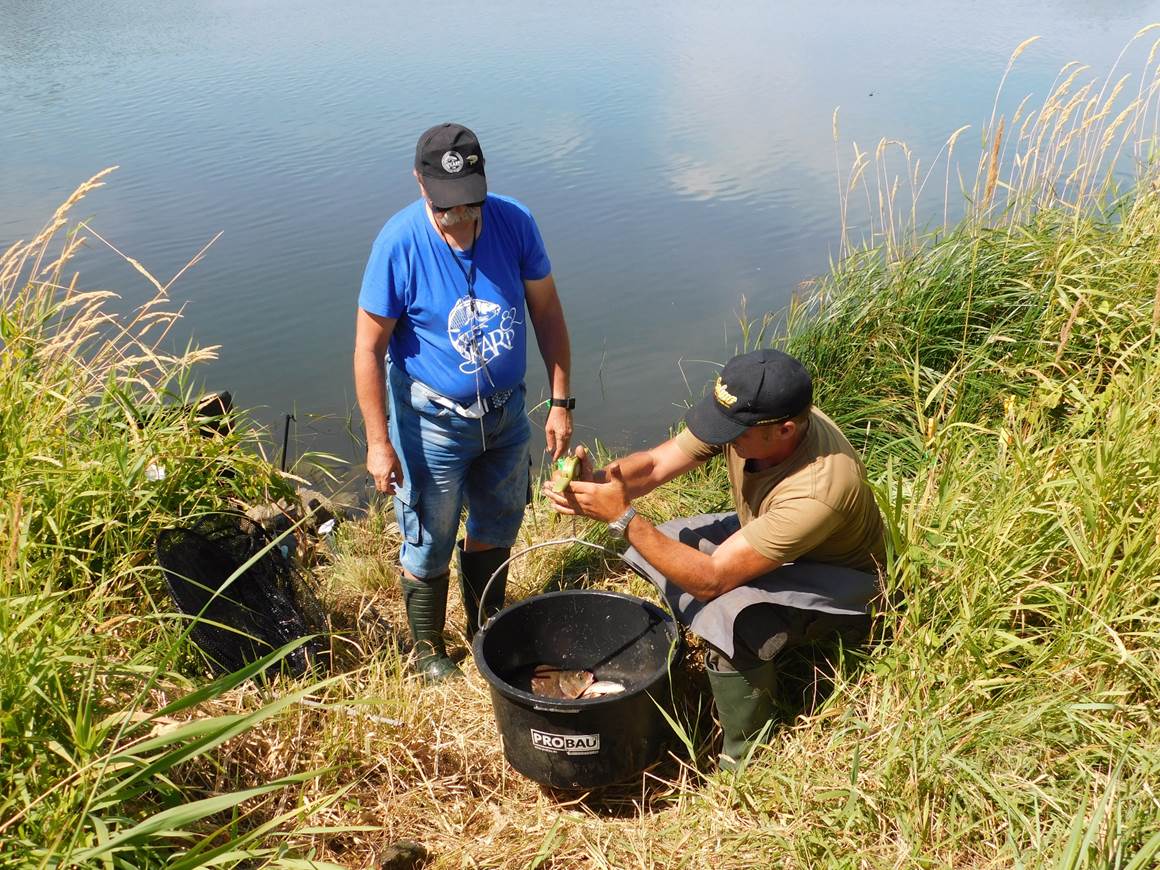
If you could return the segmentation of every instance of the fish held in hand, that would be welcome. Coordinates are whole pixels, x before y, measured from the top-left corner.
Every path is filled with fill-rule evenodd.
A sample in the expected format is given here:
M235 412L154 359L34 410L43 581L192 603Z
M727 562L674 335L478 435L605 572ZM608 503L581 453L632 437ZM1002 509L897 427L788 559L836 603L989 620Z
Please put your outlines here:
M557 459L551 480L552 490L557 493L563 493L569 485L580 474L580 459L575 454Z

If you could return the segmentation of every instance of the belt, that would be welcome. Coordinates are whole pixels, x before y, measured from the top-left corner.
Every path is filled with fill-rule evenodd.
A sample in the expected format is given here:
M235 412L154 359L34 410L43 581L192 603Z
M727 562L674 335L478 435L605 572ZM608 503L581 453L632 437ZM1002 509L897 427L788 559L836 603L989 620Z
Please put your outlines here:
M465 408L458 406L458 411L461 415L473 418L482 416L490 411L502 407L511 397L514 393L514 387L504 390L499 390L489 396L479 398L472 406Z
M479 398L471 406L465 406L435 391L420 381L414 380L415 384L419 386L431 401L436 404L453 411L460 416L470 419L479 419L489 412L502 407L515 394L515 388L511 388L497 391L491 395Z

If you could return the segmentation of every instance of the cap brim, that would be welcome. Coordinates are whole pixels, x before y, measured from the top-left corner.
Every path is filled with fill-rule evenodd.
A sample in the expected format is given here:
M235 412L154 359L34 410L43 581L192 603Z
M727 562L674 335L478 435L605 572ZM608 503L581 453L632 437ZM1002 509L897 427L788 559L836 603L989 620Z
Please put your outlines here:
M748 427L726 416L713 396L706 396L686 414L685 421L687 427L699 440L712 445L721 445L732 441L745 432Z
M440 179L423 175L423 185L433 205L445 209L485 200L487 193L486 177L478 172L460 178L448 179Z

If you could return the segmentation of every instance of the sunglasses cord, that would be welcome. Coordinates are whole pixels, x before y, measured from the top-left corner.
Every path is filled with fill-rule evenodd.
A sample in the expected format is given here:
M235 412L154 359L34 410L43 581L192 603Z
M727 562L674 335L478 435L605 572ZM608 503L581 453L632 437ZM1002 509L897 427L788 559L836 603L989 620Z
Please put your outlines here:
M471 262L469 269L465 267L460 257L452 246L440 227L439 233L447 248L452 259L464 277L471 318L469 345L473 363L478 365L474 373L477 400L476 407L482 411L481 383L479 373L481 368L494 388L494 382L487 367L480 340L477 301L474 291L476 268L474 254L479 228L477 219L473 224L471 247L464 252ZM485 425L482 412L479 420L481 435L482 449L487 450Z

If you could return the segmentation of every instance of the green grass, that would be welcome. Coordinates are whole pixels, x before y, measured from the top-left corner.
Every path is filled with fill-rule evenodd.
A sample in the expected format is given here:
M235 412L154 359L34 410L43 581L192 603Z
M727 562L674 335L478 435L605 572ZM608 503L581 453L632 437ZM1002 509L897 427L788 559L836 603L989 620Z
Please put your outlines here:
M824 841L785 843L803 865L831 860L829 849L886 857L902 843L908 860L928 859L936 865L1145 867L1160 862L1160 500L1160 371L1157 360L1160 301L1160 197L1149 169L1130 194L1035 211L1016 220L973 218L900 247L879 246L854 252L818 283L816 295L791 312L784 346L819 375L818 401L862 448L888 522L892 551L883 641L834 711L841 727L826 733L794 730L775 740L775 751L812 744L831 761L826 770L771 770L759 782L767 801L829 832Z
M85 184L34 240L11 247L0 259L0 836L0 866L169 866L175 854L270 853L243 819L265 794L316 775L308 770L279 781L205 790L215 748L292 703L309 688L256 700L230 715L199 714L199 706L245 682L241 673L205 686L182 638L184 626L172 617L152 552L158 530L203 514L285 495L292 490L259 455L243 424L236 434L204 436L193 403L191 368L213 354L207 350L165 351L164 335L178 315L167 310L164 290L132 314L120 318L108 312L109 294L81 292L67 269L82 236L67 225L68 210L100 181Z
M958 865L1150 866L1160 853L1160 741L1156 701L1160 691L1160 455L1156 312L1160 200L1148 187L1109 217L1069 225L1048 214L1014 227L962 226L898 261L854 260L823 282L824 305L795 315L786 345L821 375L819 400L865 450L893 541L885 643L875 650L866 673L848 688L830 777L849 799L827 807L798 783L778 789L779 775L770 773L770 795L842 831L835 839L861 851L877 842L913 842L908 853ZM860 774L839 787L839 770L853 768L857 752ZM798 844L793 847L804 863L821 858Z

